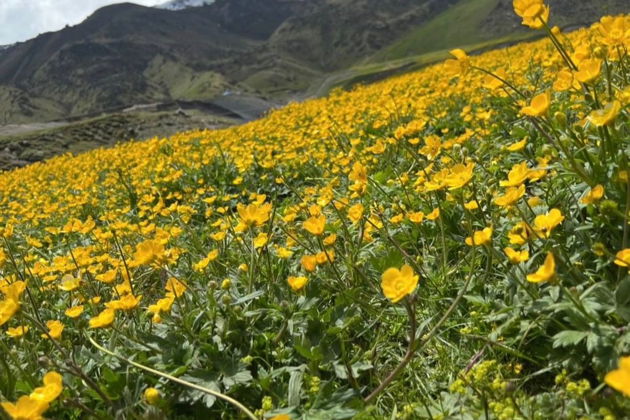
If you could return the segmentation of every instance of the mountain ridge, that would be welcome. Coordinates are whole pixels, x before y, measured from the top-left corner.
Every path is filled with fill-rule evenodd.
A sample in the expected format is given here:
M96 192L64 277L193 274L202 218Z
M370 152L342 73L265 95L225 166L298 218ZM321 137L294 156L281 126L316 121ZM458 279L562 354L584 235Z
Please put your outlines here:
M200 7L211 4L215 0L171 0L164 3L158 5L153 7L155 7L170 10L180 10L192 7Z

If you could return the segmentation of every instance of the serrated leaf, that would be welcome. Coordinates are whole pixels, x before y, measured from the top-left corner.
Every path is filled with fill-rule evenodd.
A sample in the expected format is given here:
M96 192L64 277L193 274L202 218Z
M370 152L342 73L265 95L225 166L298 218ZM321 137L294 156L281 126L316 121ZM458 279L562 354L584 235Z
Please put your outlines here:
M253 378L249 370L243 370L230 376L224 376L223 381L224 385L228 388L238 384L242 384L250 382Z
M180 378L194 384L214 391L221 392L221 391L216 381L209 379L216 377L216 374L212 372L197 372L195 376L191 375L185 375ZM188 389L186 393L187 397L191 402L198 401L202 402L207 408L211 408L216 401L216 397L210 394L194 389Z
M555 335L553 345L554 348L562 347L566 347L573 346L578 344L587 337L589 333L581 331L567 330L568 331L563 331Z

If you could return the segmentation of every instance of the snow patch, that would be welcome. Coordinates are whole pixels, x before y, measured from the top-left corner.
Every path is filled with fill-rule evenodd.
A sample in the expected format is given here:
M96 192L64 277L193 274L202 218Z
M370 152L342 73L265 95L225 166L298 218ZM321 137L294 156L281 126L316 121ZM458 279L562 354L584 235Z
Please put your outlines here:
M214 0L171 0L157 6L156 7L169 10L182 10L188 8L195 7L199 7L207 5L214 3Z

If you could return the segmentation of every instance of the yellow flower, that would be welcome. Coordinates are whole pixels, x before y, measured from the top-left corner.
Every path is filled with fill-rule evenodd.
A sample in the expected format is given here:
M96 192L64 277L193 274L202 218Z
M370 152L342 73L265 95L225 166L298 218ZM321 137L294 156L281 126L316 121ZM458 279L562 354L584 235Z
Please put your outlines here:
M76 278L70 274L67 274L62 277L61 282L61 284L57 287L61 290L66 291L71 291L75 290L80 287L81 282L81 278Z
M19 299L26 289L26 283L23 281L14 281L14 282L0 286L0 291L5 295L6 299L16 301L14 302L19 303Z
M540 197L536 196L532 196L534 197L530 197L527 201L528 205L533 208L539 206L543 204L543 200Z
M82 314L84 310L84 306L82 305L78 305L80 306L76 306L69 308L64 312L66 316L67 316L71 318L76 318Z
M508 237L511 244L517 245L521 245L525 243L530 237L530 232L529 228L526 223L521 221L516 224L510 231L508 234Z
M604 187L600 184L598 184L590 190L588 192L584 197L582 197L580 201L584 204L588 205L594 203L602 198L604 194Z
M510 247L505 247L504 251L509 260L512 264L519 264L519 263L527 261L529 258L529 253L527 250L517 251L513 249Z
M305 255L301 258L301 264L304 269L305 270L309 272L315 271L317 267L317 256Z
M16 403L4 402L0 403L5 412L14 420L43 420L42 414L48 409L49 405L48 403L34 399L28 396L21 396Z
M261 248L267 244L269 240L269 237L267 233L261 232L254 238L253 243L255 249Z
M428 214L426 216L427 219L433 221L439 218L440 216L440 210L439 208L435 208Z
M575 75L570 70L565 68L559 71L556 77L556 79L552 87L556 91L566 91L572 88L577 89L581 88L579 82L575 79Z
M521 113L525 115L535 117L539 117L545 115L549 107L550 103L550 94L547 92L538 95L533 98L528 106L526 106L521 109Z
M535 273L527 275L527 281L535 283L545 282L551 280L555 276L555 272L556 268L555 259L553 253L549 252L546 257L543 265L539 267Z
M575 74L575 78L580 82L587 83L597 78L601 71L601 67L602 61L599 59L589 59L581 62L578 70Z
M543 4L543 0L513 0L513 5L515 13L523 19L522 24L533 29L538 29L542 28L549 18L549 7Z
M49 403L55 400L61 393L63 389L62 376L58 373L53 371L46 373L43 379L44 386L36 388L30 395L30 398L37 400L42 402Z
M542 0L513 0L513 5L514 11L518 16L530 18L541 15L542 11L544 5Z
M408 214L408 219L412 222L417 224L422 222L423 221L425 216L423 212L421 211L417 211L419 212L412 212Z
M364 207L361 203L357 203L349 208L347 212L348 216L349 219L354 223L360 221L363 215L364 211Z
M616 100L609 103L602 109L593 111L589 114L588 119L591 123L597 127L600 127L611 124L615 119L619 113L621 109L621 103Z
M148 404L152 405L156 405L160 400L161 399L160 392L156 388L150 387L144 391L144 397Z
M529 180L533 182L538 181L546 175L548 169L549 163L549 158L537 158L538 165L535 169L531 169L529 175Z
M450 59L445 61L446 70L447 74L454 75L461 74L465 74L469 70L470 66L470 60L465 51L461 49L455 49L450 51L450 54L457 58L455 59Z
M27 326L17 326L19 327L9 328L7 329L6 333L9 337L14 338L18 338L24 335L29 331L29 327Z
M174 277L170 277L166 284L165 289L168 293L166 294L171 294L176 297L180 297L186 291L187 287L183 282Z
M398 213L390 218L389 221L393 224L397 224L401 223L404 219L404 214L402 213Z
M516 152L522 150L526 146L527 142L527 138L524 138L524 139L520 141L507 146L506 147L507 150L512 152Z
M323 234L326 223L326 218L323 214L319 216L315 216L311 217L303 222L303 226L305 230L314 235L319 236Z
M270 420L291 420L291 418L289 415L285 414L279 414L281 415L277 415L271 418Z
M619 358L619 366L617 369L607 373L604 378L605 383L616 390L621 392L628 397L630 397L630 356L629 356Z
M227 236L227 232L225 231L219 231L215 233L210 235L211 238L216 241L222 241Z
M627 42L630 37L630 28L626 23L626 16L620 16L614 17L610 16L606 16L601 18L598 28L601 36L600 40L603 44L611 47L622 46Z
M352 167L351 171L348 176L349 180L353 181L356 183L364 184L367 183L368 179L367 171L366 167L359 162L355 162Z
M508 76L504 69L500 69L496 71L495 70L494 75L499 76L497 77L490 75L485 75L483 86L489 89L493 90L503 86L502 80L506 80Z
M479 208L478 202L476 200L472 200L465 203L464 204L464 208L470 211L475 210Z
M269 220L272 207L271 203L259 204L251 204L246 206L239 203L237 206L237 211L241 220L235 229L238 232L243 232L254 226L261 226Z
M414 274L413 268L406 264L402 266L400 270L396 268L389 268L382 274L381 285L383 291L386 297L394 303L398 302L406 296L413 292L417 286L419 280L419 276Z
M452 190L460 188L464 186L471 180L473 176L473 172L475 165L474 163L470 163L466 165L458 164L452 167L448 176L446 177L445 182L451 191Z
M316 254L315 256L317 264L323 264L329 262L330 259L331 263L335 258L335 254L334 250L326 250L325 252L323 251Z
M89 328L104 328L110 326L113 322L115 318L115 310L111 308L107 308L94 317L89 320Z
M473 236L465 238L465 243L469 246L478 246L486 244L490 242L492 237L493 229L492 227L487 227L482 230L473 232Z
M516 187L510 187L505 191L504 195L495 198L494 203L502 207L510 207L520 199L524 195L525 191L525 185L521 184L520 186Z
M108 308L116 310L124 310L128 311L137 307L142 298L142 296L137 297L130 293L124 295L119 299L108 302L104 305Z
M104 283L109 284L115 281L118 273L118 269L112 269L100 274L95 275L96 280L97 280Z
M56 320L51 320L46 322L46 326L48 329L48 334L42 334L41 336L44 338L49 338L49 337L56 340L60 338L64 327L63 323L60 322L62 321Z
M328 246L332 245L336 242L337 238L337 235L335 234L329 234L323 241L324 245Z
M163 261L165 253L164 245L160 241L156 240L145 240L137 245L133 260L130 263L131 266L138 266Z
M277 247L276 250L278 257L282 259L286 259L290 258L293 254L293 250L292 252L290 249L283 247Z
M219 251L220 250L216 249L209 252L206 257L201 260L193 265L193 270L198 272L202 272L212 261L216 260L219 254Z
M564 217L560 211L560 210L554 208L550 210L547 214L539 215L534 219L534 229L536 233L539 237L545 238L549 238L553 229L561 223L564 219Z
M522 184L531 176L531 170L528 166L526 161L520 163L513 166L509 172L507 181L500 181L500 186L507 187L516 187Z
M419 153L425 156L430 160L434 159L440 152L442 144L440 138L436 135L430 135L425 138L425 145L419 149Z
M289 285L294 292L298 292L300 291L305 287L308 282L308 278L303 276L296 277L294 276L290 276L286 279Z
M630 248L626 248L618 252L617 253L615 257L614 263L619 266L624 267L630 267Z
M0 302L0 326L4 325L7 322L11 319L14 314L18 311L20 307L19 303L12 299L6 299L1 301Z

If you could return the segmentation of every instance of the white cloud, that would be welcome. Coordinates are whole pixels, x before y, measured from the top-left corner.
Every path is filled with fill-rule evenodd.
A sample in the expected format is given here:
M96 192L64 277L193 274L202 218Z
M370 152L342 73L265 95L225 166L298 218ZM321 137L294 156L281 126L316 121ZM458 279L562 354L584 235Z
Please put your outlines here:
M66 25L73 25L78 24L97 9L108 4L120 3L120 0L0 0L0 45L8 44L33 38L40 33L62 29ZM131 0L135 3L147 6L152 6L163 2L163 0Z

